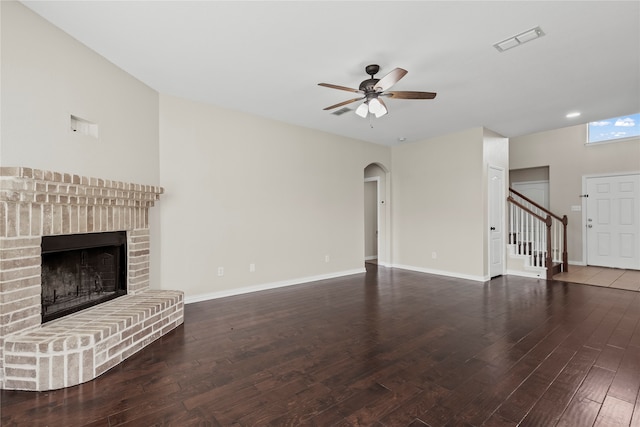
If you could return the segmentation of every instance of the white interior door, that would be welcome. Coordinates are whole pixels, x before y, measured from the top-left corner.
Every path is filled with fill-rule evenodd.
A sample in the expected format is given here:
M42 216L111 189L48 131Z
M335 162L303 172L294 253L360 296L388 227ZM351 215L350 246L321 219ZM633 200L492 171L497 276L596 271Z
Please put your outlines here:
M587 264L591 265L618 268L633 269L640 269L640 174L593 177L586 178L586 216Z
M488 185L489 207L489 243L490 277L495 277L504 274L504 255L505 251L504 228L504 212L505 208L504 204L505 196L505 170L490 166L488 176L489 181Z

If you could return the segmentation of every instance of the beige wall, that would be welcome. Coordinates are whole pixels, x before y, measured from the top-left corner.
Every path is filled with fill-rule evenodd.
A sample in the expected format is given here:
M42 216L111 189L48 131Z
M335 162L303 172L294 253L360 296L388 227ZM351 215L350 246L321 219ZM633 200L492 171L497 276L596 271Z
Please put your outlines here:
M485 176L483 128L475 128L415 143L409 143L393 147L392 154L392 218L393 264L433 272L481 280L486 274L485 252L486 248L484 237L486 225ZM434 251L437 258L431 257Z
M162 261L161 272L163 289L179 288L186 292L187 299L202 298L318 277L362 271L364 264L364 207L363 170L371 162L389 163L389 148L277 122L212 106L160 95L160 155L161 185L166 189L161 204ZM217 276L218 267L224 267L224 276ZM249 272L250 264L255 264L255 272Z
M571 211L571 206L583 206L583 200L579 196L583 193L582 184L583 176L611 173L640 172L640 138L631 139L626 141L586 145L586 125L579 125L510 139L510 169L516 169L549 166L550 196L550 207L553 212L560 215L567 215L569 223L568 228L568 254L570 263L583 264L582 211Z
M151 185L159 183L158 150L158 93L148 87L17 2L3 0L0 4L1 11L1 58L0 101L1 105L0 162L1 166L21 166ZM70 114L82 117L99 125L99 139L70 131Z
M158 93L136 79L46 21L18 2L0 1L0 158L0 166L19 166L149 185L159 185L158 108L159 102ZM95 139L70 131L70 118L72 114L99 124L99 138ZM159 245L158 207L150 210L151 240L153 246ZM152 283L158 279L159 256L151 251Z
M548 166L539 167L520 169L510 169L509 180L510 184L521 182L542 181L549 181L549 169Z

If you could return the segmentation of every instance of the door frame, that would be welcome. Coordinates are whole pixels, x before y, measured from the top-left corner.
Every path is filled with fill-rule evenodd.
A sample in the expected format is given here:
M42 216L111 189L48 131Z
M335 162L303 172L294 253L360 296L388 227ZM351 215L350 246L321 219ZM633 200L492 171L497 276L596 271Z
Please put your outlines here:
M506 271L506 241L505 234L507 229L506 225L507 221L506 208L506 190L507 182L506 169L496 165L488 164L486 179L487 187L487 222L486 226L487 246L487 275L490 279L499 275L492 276L491 267L492 265L491 260L492 258L491 243L491 205L492 197L489 193L491 189L490 181L491 177L490 170L492 169L497 171L501 174L503 185L501 188L500 193L496 197L498 204L497 208L501 213L502 223L501 225L502 229L500 246L501 250L501 260L502 270L500 275L504 275Z
M380 240L379 236L380 224L380 208L381 202L380 204L381 199L380 190L380 177L377 176L373 177L364 178L364 183L371 182L375 182L376 186L376 255L379 263L380 253ZM364 259L367 260L366 253L365 249Z
M581 228L582 246L582 265L588 266L588 255L587 224L587 201L585 196L587 193L587 179L592 178L612 177L634 175L640 175L640 171L631 171L627 172L618 172L594 174L582 175L582 193L580 196L582 200L581 202L582 206L582 224Z

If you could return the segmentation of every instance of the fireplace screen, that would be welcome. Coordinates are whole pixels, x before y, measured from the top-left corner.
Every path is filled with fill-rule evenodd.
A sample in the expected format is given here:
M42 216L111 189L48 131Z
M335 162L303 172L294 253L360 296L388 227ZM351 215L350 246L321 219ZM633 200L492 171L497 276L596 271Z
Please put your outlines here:
M42 242L42 268L41 273L42 295L42 319L43 323L126 294L126 232L114 232L112 233L93 233L76 235L44 236Z

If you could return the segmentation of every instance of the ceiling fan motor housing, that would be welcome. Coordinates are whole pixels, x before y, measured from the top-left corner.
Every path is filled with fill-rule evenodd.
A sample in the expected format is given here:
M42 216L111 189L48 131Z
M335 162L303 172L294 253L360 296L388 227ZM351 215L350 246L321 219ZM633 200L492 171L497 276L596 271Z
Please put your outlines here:
M366 94L371 93L376 91L374 87L379 81L379 79L378 79L373 78L362 81L358 89L362 91Z
M368 94L372 93L377 91L374 88L380 79L373 78L375 77L373 76L379 72L379 65L375 64L372 64L365 67L365 72L372 77L366 80L362 81L358 89Z

